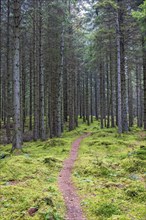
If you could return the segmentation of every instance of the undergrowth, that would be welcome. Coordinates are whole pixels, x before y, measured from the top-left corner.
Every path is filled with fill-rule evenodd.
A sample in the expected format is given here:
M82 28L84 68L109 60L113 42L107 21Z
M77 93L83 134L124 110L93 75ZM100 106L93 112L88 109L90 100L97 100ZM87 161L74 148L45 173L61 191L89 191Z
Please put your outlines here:
M0 192L0 200L1 206L0 215L0 219L5 220L26 220L30 219L39 220L63 220L65 213L65 207L63 199L61 194L59 191L57 181L59 173L62 167L63 162L66 157L68 157L71 145L74 139L75 139L82 134L82 131L78 130L79 131L65 132L61 138L56 138L50 139L44 142L39 141L35 142L30 142L24 143L23 152L17 155L15 154L10 154L11 145L4 146L0 145L0 169L1 167L0 184L1 189ZM37 211L30 217L29 211L33 210L33 209Z
M82 199L81 204L88 220L146 220L146 210L145 206L146 196L146 134L135 127L131 131L120 136L117 133L116 129L106 129L100 130L98 126L95 130L95 126L89 129L92 133L90 136L83 140L80 147L78 159L75 164L73 175L73 180L78 190L78 193Z

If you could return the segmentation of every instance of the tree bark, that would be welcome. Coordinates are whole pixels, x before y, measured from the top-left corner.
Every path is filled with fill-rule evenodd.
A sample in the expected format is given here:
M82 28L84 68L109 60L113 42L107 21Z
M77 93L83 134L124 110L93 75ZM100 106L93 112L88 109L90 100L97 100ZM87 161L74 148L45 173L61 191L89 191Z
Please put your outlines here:
M34 0L33 17L33 94L34 106L33 111L34 109L34 124L33 135L33 139L36 141L39 137L39 111L38 113L39 104L38 106L39 100L39 96L38 98L39 90L38 86L39 84L38 75L37 62L38 64L37 55L37 51L36 46L37 48L36 39L36 27L38 23L37 22L36 9L37 11L36 6L36 0Z
M120 38L120 28L119 15L119 11L118 9L116 22L117 24L117 31L116 29L117 33L117 76L118 74L117 81L118 79L117 83L118 87L117 91L118 95L118 131L120 135L122 132L122 119L121 104L121 53Z
M7 143L10 143L11 141L11 136L10 125L11 109L11 96L10 92L11 94L10 81L11 81L10 76L10 0L7 0L7 80L6 78L7 82L7 92L6 109L6 121L7 119L6 126L6 131L7 139Z
M21 149L22 147L22 138L21 123L21 119L20 100L20 69L19 71L20 65L20 26L20 22L21 16L20 18L21 9L20 0L14 0L14 39L14 75L13 73L14 81L14 127L14 138L13 143L12 150L17 149Z
M45 114L44 103L44 73L42 61L42 4L41 0L39 0L39 71L40 87L40 92L39 97L40 95L39 99L40 103L39 107L40 105L40 136L41 140L45 140L45 129L44 118Z
M143 73L144 87L144 120L143 118L144 124L144 130L146 130L146 33L145 31L145 35L142 40L143 50Z
M58 89L57 93L58 91L57 98L57 113L56 118L57 116L56 135L58 137L60 137L62 132L63 127L62 123L63 115L63 104L62 106L63 102L63 81L64 65L64 24L62 24L61 42L60 49L61 60L60 71L58 79Z
M2 70L1 72L2 62L1 64L2 60L2 30L1 26L2 24L1 19L2 21L1 16L2 12L1 1L1 0L0 1L0 130L2 126Z

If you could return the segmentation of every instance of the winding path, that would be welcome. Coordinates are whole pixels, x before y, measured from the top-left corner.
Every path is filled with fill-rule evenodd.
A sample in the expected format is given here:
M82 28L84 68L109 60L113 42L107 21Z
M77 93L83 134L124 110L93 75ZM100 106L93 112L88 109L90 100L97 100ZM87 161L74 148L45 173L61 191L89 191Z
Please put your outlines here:
M71 149L69 158L64 161L64 164L59 176L59 180L58 180L60 191L62 192L67 210L66 216L66 220L85 220L80 204L80 200L78 196L77 195L76 190L71 180L71 174L74 164L75 160L76 160L80 143L84 138L90 135L90 133L86 133L80 137L72 143L72 147Z

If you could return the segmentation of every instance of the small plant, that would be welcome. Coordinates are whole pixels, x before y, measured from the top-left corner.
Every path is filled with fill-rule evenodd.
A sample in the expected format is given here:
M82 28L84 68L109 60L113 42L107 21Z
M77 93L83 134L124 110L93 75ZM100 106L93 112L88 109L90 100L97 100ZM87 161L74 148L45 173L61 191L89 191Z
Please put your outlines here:
M44 219L47 220L63 220L63 217L59 215L55 208L53 209L48 209L48 210L45 214Z
M125 170L130 173L141 171L143 171L145 166L146 166L146 165L145 161L143 161L135 159L130 160L126 159L125 160L122 165Z
M60 147L61 145L61 147L64 146L65 146L66 142L66 141L60 138L56 139L58 138L54 139L56 138L52 139L50 139L45 143L43 147L45 148L43 149L45 149L49 147L56 147L56 146Z
M146 199L146 195L144 187L140 186L132 186L134 187L129 187L126 191L127 198L128 197L132 199L136 198L137 199L142 201Z
M111 172L110 171L106 166L102 166L100 169L99 175L100 174L102 176L109 176Z
M107 203L102 203L104 204L101 204L97 210L95 210L96 215L103 216L104 217L108 217L108 218L112 216L113 215L119 215L120 214L120 210L119 209L116 205Z
M146 146L141 146L139 150L136 151L136 157L142 160L146 160Z

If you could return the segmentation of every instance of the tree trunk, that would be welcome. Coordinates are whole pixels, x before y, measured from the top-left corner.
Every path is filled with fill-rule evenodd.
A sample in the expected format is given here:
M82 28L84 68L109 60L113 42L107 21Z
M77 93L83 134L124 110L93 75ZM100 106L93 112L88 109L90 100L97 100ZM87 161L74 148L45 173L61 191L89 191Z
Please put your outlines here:
M93 83L92 74L91 72L90 79L90 101L91 99L90 103L91 115L91 123L93 123Z
M83 73L83 99L82 97L83 101L82 113L83 115L83 121L85 124L86 120L86 116L85 118L86 112L86 104L85 95L86 97L85 92L85 73Z
M39 137L39 123L38 125L39 119L38 104L39 100L37 99L39 99L38 95L39 91L38 84L39 86L38 77L37 60L37 53L36 46L37 48L36 41L36 27L37 23L36 14L36 0L34 0L33 17L33 94L34 106L33 110L34 108L34 124L33 135L33 139L36 141Z
M140 80L141 76L140 77L141 73L141 72L139 64L136 64L136 104L137 120L137 125L138 127L142 127L142 122L141 107L141 88L140 90L141 84L141 78Z
M1 23L2 18L1 20L2 9L1 4L1 0L0 1L0 130L2 126L2 73L1 69L2 65L1 60L2 62L2 30L1 25L2 21Z
M30 49L30 55L29 60L30 58L30 64L29 69L30 67L29 72L29 130L32 131L32 106L33 102L31 101L33 101L32 96L33 92L32 91L32 84L33 86L32 77L33 77L32 70L32 52Z
M104 87L103 82L103 65L100 59L100 118L101 124L101 128L102 130L104 126L103 122L104 116L103 104L104 106L103 101L103 95L104 97L103 92L103 88L104 90L103 85Z
M122 132L122 119L121 104L121 53L120 38L120 30L119 15L119 11L118 9L117 16L117 21L116 19L117 27L117 76L118 74L117 81L118 79L117 83L118 87L117 91L118 95L118 131L120 135Z
M98 79L96 71L95 72L94 78L95 82L95 115L97 121L99 119L98 112Z
M13 73L14 81L14 127L14 138L13 143L12 150L17 149L21 149L22 147L22 139L21 122L21 118L20 101L20 69L19 71L20 65L20 46L19 48L20 42L20 18L21 20L20 13L21 11L20 0L14 0L14 75Z
M129 115L129 127L132 127L133 125L133 91L132 78L131 71L129 68L128 73L128 101Z
M107 83L107 128L111 127L110 126L110 106L111 108L110 103L110 88L109 90L110 86L111 80L109 84L109 69L108 65L109 67L108 62L108 56L106 59L106 71L107 79L106 77Z
M10 95L11 91L10 82L11 81L10 76L10 0L7 0L7 80L6 78L7 82L7 92L6 109L6 117L7 115L6 121L7 119L6 126L6 131L7 139L7 143L10 143L11 141L10 123L11 111L11 93Z
M143 38L142 42L143 46L143 73L144 87L144 120L143 118L144 124L144 130L146 130L146 39L145 38L146 34Z
M125 48L124 29L123 31L124 23L124 10L123 8L124 6L121 0L119 0L120 4L119 5L120 8L118 9L119 25L120 43L120 53L121 71L121 104L122 122L122 132L128 131L127 111L127 105L126 100L127 102L126 91L126 84L125 67Z
M59 137L61 136L62 131L63 127L62 123L63 115L63 105L62 107L63 101L63 81L64 65L64 24L62 24L61 42L60 48L61 62L59 75L58 80L58 89L57 93L58 91L57 98L57 113L56 118L57 116L56 131L56 136Z
M89 81L88 83L89 79L89 74L87 69L86 78L86 117L87 125L90 125L90 121L89 116L90 112L89 105Z
M40 105L40 136L41 140L45 140L45 132L44 115L45 111L44 110L44 72L42 64L42 5L41 0L39 0L39 75L40 83L39 81L40 85L40 92L39 97L40 95L39 99L40 103L39 107Z
M110 103L111 117L111 127L115 127L114 118L114 106L113 95L114 91L113 84L114 79L113 74L113 64L112 57L112 53L111 49L112 51L111 47L112 49L111 38L110 40ZM117 83L116 84L117 86Z

